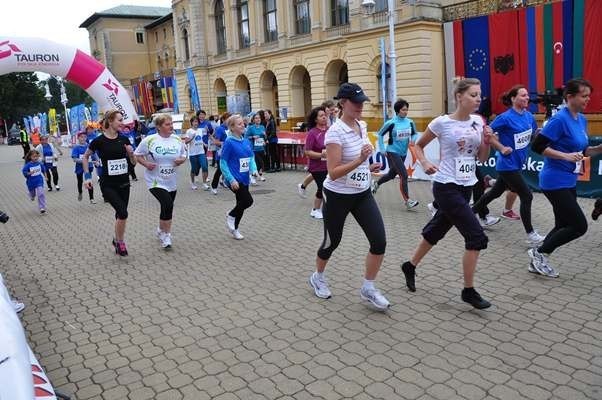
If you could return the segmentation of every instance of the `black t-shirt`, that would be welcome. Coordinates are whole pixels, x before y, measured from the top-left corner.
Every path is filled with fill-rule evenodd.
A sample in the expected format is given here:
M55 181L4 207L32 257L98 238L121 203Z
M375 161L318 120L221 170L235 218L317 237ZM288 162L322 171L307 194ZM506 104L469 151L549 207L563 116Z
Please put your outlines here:
M120 185L129 184L128 166L127 161L128 156L126 146L131 144L127 138L121 135L114 139L109 139L104 135L100 135L91 142L89 146L90 151L98 153L102 163L102 169L101 184Z

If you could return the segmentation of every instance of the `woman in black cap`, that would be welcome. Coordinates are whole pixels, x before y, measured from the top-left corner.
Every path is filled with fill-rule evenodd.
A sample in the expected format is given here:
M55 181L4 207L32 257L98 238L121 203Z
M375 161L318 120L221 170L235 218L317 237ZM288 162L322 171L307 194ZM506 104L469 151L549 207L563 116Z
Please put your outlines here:
M359 85L346 83L340 86L337 96L343 109L343 116L332 124L326 134L324 142L326 147L328 175L323 185L324 239L317 253L316 270L308 280L318 298L331 298L331 292L323 275L329 258L340 243L346 217L350 212L363 230L370 243L370 249L366 259L366 267L363 284L360 291L360 297L379 310L386 310L390 305L388 301L373 284L382 263L386 245L386 237L382 217L371 192L371 173L381 168L379 163L369 164L368 159L374 150L367 137L366 125L360 121L364 102L369 100Z

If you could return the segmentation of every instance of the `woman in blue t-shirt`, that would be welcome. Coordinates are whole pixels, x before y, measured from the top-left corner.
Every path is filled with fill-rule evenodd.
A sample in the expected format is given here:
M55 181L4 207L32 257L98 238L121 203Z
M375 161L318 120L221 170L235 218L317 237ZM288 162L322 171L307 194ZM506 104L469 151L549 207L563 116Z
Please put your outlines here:
M542 245L528 251L531 260L530 271L539 273L546 276L558 277L558 272L548 264L548 256L559 247L585 234L587 230L587 220L577 201L576 185L578 176L584 172L583 158L602 154L602 145L588 146L587 122L582 113L588 104L593 89L590 83L583 79L572 79L565 84L564 96L567 106L552 117L545 126L541 134L537 136L532 146L534 151L544 156L544 166L539 175L539 186L552 205L555 219L555 226L547 235Z
M482 212L490 202L499 197L508 189L520 196L520 217L527 235L527 242L531 245L535 246L543 242L544 238L535 231L531 222L531 207L533 196L526 182L522 176L522 169L529 153L531 138L535 136L538 127L534 117L527 109L529 105L529 92L523 85L515 85L502 98L503 104L510 107L506 112L497 116L490 126L497 135L498 139L491 141L493 147L497 150L496 161L496 169L498 177L492 189L486 193L474 204L473 209L476 213Z

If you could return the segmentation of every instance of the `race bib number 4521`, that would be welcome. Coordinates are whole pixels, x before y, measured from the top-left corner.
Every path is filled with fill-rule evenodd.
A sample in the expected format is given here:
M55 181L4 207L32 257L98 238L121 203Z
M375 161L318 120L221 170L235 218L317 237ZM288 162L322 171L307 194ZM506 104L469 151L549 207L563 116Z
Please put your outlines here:
M126 174L128 173L128 167L127 162L125 158L121 158L123 159L107 160L108 174L110 176L114 176Z
M359 167L347 174L346 181L346 186L362 189L367 189L370 184L370 173L368 165L360 165Z

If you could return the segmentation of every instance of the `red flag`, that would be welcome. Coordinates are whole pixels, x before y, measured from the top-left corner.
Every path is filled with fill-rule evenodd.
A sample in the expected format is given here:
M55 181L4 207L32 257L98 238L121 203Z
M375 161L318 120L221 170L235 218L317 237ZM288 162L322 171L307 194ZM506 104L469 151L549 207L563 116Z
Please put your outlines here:
M591 112L600 112L602 109L602 75L600 67L602 64L602 30L600 26L602 22L602 1L596 0L587 0L585 4L585 21L583 51L584 52L583 73L583 77L591 82L594 88L589 105L586 111Z
M457 77L465 77L464 56L463 35L462 20L453 21L454 50L455 71Z
M494 113L498 114L505 111L506 107L501 103L501 96L513 86L520 83L522 79L521 74L521 51L519 45L520 41L518 23L518 15L517 11L511 11L489 15L489 22L490 71L491 83L491 97L492 109Z

